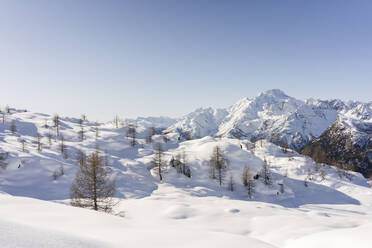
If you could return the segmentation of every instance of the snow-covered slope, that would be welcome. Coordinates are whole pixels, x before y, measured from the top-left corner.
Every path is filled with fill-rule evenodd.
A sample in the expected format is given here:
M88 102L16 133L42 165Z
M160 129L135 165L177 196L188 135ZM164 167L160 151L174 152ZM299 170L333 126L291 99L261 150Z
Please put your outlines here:
M99 123L84 121L81 126L76 118L61 118L60 137L56 135L51 116L37 113L12 110L5 124L0 123L0 153L7 154L4 168L0 168L0 191L5 192L0 194L0 247L124 247L179 247L227 247L225 245L263 247L283 247L298 243L307 235L342 228L359 227L363 230L366 223L372 220L372 192L364 178L359 173L347 172L349 176L340 178L337 169L324 164L318 164L292 150L285 151L272 143L262 140L253 143L246 139L217 138L208 136L187 141L179 140L177 132L170 132L166 143L162 134L154 134L151 144L146 142L145 137L151 127L157 125L148 120L137 121L138 138L134 147L130 145L130 140L127 136L128 126L120 124L118 128L112 123ZM117 197L123 199L114 211L121 214L125 211L125 218L60 204L68 204L70 186L78 167L77 156L79 149L89 153L98 148L105 153L117 186ZM187 163L191 171L191 177L186 177L168 164L164 171L164 179L161 183L154 169L150 170L154 144L159 142L164 144L164 161L168 162L173 157L185 154ZM210 157L216 145L220 147L229 162L223 184L219 185L218 181L210 178ZM242 181L242 173L245 166L249 166L252 176L260 175L265 160L270 165L272 185L265 185L261 177L254 180L254 193L251 200ZM227 118L226 112L219 112L204 109L214 121ZM67 157L60 153L61 135L67 148ZM37 137L39 133L43 145L41 151L37 151ZM78 139L80 128L84 129L85 140ZM231 177L234 187L233 193L227 188ZM12 120L17 130L12 134L9 128ZM290 99L291 105L301 104L296 100ZM59 175L53 179L54 171ZM48 134L52 136L49 142Z
M212 136L216 134L221 123L223 119L227 116L228 112L227 110L221 109L204 108L200 108L185 116L180 120L168 128L165 132L169 133L176 132L180 134L182 138L188 139L195 138L199 138L207 136Z

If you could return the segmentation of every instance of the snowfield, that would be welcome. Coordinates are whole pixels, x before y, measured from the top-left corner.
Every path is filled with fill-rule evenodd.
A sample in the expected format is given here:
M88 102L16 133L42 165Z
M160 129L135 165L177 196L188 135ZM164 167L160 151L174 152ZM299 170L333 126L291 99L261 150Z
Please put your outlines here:
M347 177L340 178L336 168L323 164L319 164L291 150L286 151L268 141L260 140L254 143L244 140L206 136L210 132L217 132L217 127L228 113L222 111L206 110L211 128L199 134L206 137L185 141L173 127L181 124L168 118L143 118L121 122L117 129L115 123L97 123L84 121L85 139L81 141L78 136L81 127L77 118L61 118L60 132L64 137L68 157L61 156L60 139L56 137L56 130L52 126L52 116L12 109L5 124L0 123L0 154L6 154L6 166L0 169L0 247L171 247L275 247L279 248L306 247L369 247L372 242L372 190L363 176L358 173L350 172ZM106 154L117 186L117 198L122 199L112 214L108 214L69 206L69 192L71 183L78 168L77 151L93 152L97 146ZM187 165L191 168L191 179L179 173L169 165L161 183L155 170L150 168L154 145L158 142L163 143L165 161L169 162L172 156L186 154ZM217 145L222 148L229 164L223 186L209 177L209 161L213 150ZM255 194L250 200L242 181L243 168L248 165L253 175L259 175L265 160L270 166L273 185L267 186L259 179L255 180ZM129 124L137 124L137 143L133 148L126 135ZM151 144L146 143L145 138L153 125L157 129ZM37 133L42 136L43 151L37 152ZM233 178L234 192L229 191L227 187L229 178ZM9 131L12 120L18 129L14 134ZM167 130L169 141L165 143L161 130ZM180 122L190 125L196 125L192 118ZM53 172L60 172L63 167L63 174L54 179ZM47 136L51 131L53 135L50 145ZM100 131L96 139L96 126ZM26 144L23 152L21 140ZM293 100L292 104L301 104Z

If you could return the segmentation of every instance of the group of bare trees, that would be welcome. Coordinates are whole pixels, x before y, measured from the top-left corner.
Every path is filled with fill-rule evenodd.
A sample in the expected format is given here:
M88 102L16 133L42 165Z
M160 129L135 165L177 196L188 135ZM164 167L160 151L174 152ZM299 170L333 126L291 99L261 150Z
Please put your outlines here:
M185 176L190 178L191 176L191 170L189 164L187 163L187 159L185 151L184 151L180 154L175 155L177 156L172 156L170 162L170 166L176 169L177 173L185 175Z
M164 155L164 151L162 143L157 143L154 149L154 153L151 161L151 165L150 169L151 169L159 176L159 180L163 182L164 176L163 178L164 172L167 169L168 163L170 167L175 169L177 173L181 174L187 177L191 178L191 169L187 161L187 159L185 151L181 153L171 157L169 164L166 160Z
M248 196L250 199L253 198L255 186L255 180L260 179L264 185L269 187L273 185L273 181L270 167L266 159L263 160L262 168L257 175L252 174L249 164L245 166L242 173L242 182L247 191ZM225 183L228 169L229 165L229 162L225 155L223 150L220 146L216 146L213 150L210 160L209 175L211 179L217 180L218 184L221 186ZM234 179L231 173L228 178L227 185L227 189L234 192L235 186Z

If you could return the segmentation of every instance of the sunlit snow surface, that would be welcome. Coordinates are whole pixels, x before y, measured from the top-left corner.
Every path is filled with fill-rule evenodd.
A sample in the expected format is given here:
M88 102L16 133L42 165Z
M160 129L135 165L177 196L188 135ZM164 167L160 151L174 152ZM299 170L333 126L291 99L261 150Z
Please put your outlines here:
M95 139L95 122L85 122L86 139L82 142L78 138L79 125L78 119L62 118L61 133L65 137L69 158L64 160L59 151L59 141L54 139L50 147L46 136L48 129L43 125L52 125L51 116L36 113L19 111L10 115L6 125L0 124L0 149L9 153L8 166L0 172L0 247L227 247L347 247L367 247L371 244L372 192L364 178L356 172L352 181L345 178L340 179L335 168L320 164L327 177L323 182L312 161L294 152L285 153L278 147L266 141L257 142L253 153L245 147L249 141L225 138L219 139L209 137L178 143L178 133L168 133L170 141L165 145L165 158L168 162L172 155L185 153L192 172L192 179L179 174L171 167L166 170L163 182L159 182L157 175L149 169L154 144L146 144L144 139L151 125L146 119L141 119L138 125L138 144L132 149L126 136L127 124L116 129L113 123L99 124L99 138ZM82 149L88 153L95 150L97 143L102 151L107 151L109 163L112 167L112 176L116 181L119 198L123 199L115 209L115 213L121 212L122 217L68 206L69 187L78 168L76 157L77 150ZM235 191L229 192L225 184L221 187L208 176L210 154L216 145L221 145L229 162L227 178L231 175L234 179ZM249 165L253 174L258 173L265 158L272 168L273 185L269 188L257 180L255 197L250 201L241 181L241 175L245 165ZM39 153L36 148L36 132L43 135L43 150ZM62 164L66 174L53 181L52 175ZM15 120L18 134L9 133L9 122ZM313 180L308 181L308 188L303 183L309 169L313 171ZM169 120L160 118L157 122L165 128L173 123ZM163 141L162 135L154 135L154 143ZM22 153L21 139L26 140L25 151ZM284 193L280 193L279 183L284 183Z

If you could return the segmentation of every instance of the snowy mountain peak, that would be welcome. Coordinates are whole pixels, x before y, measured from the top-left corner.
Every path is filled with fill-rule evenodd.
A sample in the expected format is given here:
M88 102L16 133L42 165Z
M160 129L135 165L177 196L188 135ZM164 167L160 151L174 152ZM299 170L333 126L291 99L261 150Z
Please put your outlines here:
M262 96L277 98L289 98L289 96L283 91L279 89L271 89L266 91L265 91L260 94L259 97L264 97Z
M235 137L247 138L253 140L262 139L268 139L277 144L286 145L296 149L300 149L310 141L319 136L335 121L337 116L344 113L352 109L353 116L360 119L370 119L370 104L365 104L357 102L349 103L345 103L340 100L319 100L309 99L305 101L299 100L288 95L281 90L277 89L272 89L264 92L253 98L244 98L228 108L217 110L210 108L205 109L201 108L185 116L167 129L167 132L177 132L182 135L186 133L192 137L216 136ZM347 115L351 115L350 111Z

